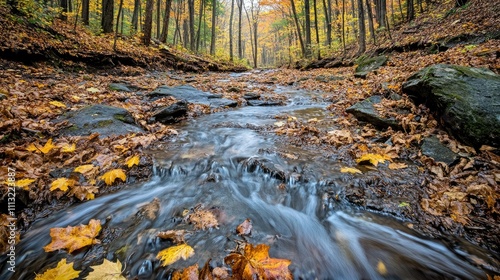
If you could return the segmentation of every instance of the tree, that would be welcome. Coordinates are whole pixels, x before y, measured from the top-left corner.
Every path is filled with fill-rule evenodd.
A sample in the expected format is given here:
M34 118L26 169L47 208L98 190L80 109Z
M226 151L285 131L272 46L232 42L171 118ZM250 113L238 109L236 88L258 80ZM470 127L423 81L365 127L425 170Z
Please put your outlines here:
M231 3L231 7L229 23L229 41L230 57L230 61L232 61L234 60L233 47L233 26L234 8L234 1L236 0L232 0Z
M116 27L114 37L113 51L117 51L117 47L116 46L117 42L118 32L120 17L122 14L123 4L123 0L120 0L119 6L118 13L116 21Z
M363 0L358 0L358 14L359 34L359 47L358 54L363 54L366 50L366 41L365 39L366 35L365 24L364 11L363 4Z
M195 24L194 26L195 20L195 4L194 0L187 0L188 4L189 24L189 36L185 36L185 45L187 46L189 40L189 49L193 51L195 51Z
M160 42L165 43L166 43L168 35L168 29L170 18L170 11L172 3L172 0L166 0L165 13L163 20L163 26L160 38Z
M101 25L103 33L112 33L113 31L113 24L114 4L114 0L102 0L102 10Z
M82 0L82 21L84 25L88 26L90 22L89 21L90 17L89 16L89 8L90 0Z
M131 22L133 31L135 32L139 31L138 30L139 15L141 8L141 1L139 0L134 0L134 7L133 14ZM90 0L85 0L88 1Z
M65 21L67 20L68 6L68 0L60 0L59 2L61 10L60 18Z
M456 2L455 7L460 7L465 5L468 1L469 0L456 0L455 2L455 4Z
M215 54L215 50L216 32L216 23L217 5L217 0L212 0L212 17L211 38L210 53L213 57Z
M371 7L371 3L370 0L366 0L367 11L368 17L369 28L371 36L373 40L373 44L376 44L375 29L374 31L373 16ZM385 20L384 21L385 23Z
M386 0L375 0L375 12L376 20L380 27L384 28L386 24L385 23L385 19L387 14L387 10L386 5L387 7Z
M318 20L317 11L317 0L313 0L314 19L315 29L316 38L316 42L318 50L318 59L321 59L320 45L319 34Z
M310 5L309 0L305 0L304 2L305 22L305 47L306 51L305 53L308 58L311 56L311 42L312 44L311 35L311 29L310 10Z
M304 44L303 37L302 39L302 34L299 23L296 9L295 5L294 0L289 0L291 1L291 5L293 16L297 30L297 33L299 41L303 56L306 56L306 50Z
M243 59L243 55L242 36L242 14L243 4L243 0L236 0L238 4L239 13L238 18L239 16L238 23L238 56L240 60Z
M332 42L332 17L331 0L328 0L326 3L326 0L322 0L324 11L325 16L326 36L326 42L328 46L331 46ZM328 1L328 5L327 3Z
M153 16L154 0L147 0L146 3L145 19L144 26L142 41L144 45L149 46L151 39L152 26Z
M410 21L414 19L415 17L414 7L414 3L413 0L407 0L406 5L407 3L407 21Z

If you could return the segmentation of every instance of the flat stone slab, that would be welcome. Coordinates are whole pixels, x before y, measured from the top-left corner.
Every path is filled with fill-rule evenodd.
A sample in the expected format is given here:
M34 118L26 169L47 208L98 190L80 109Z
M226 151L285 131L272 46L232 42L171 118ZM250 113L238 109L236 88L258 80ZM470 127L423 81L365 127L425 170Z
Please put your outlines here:
M152 117L154 121L157 121L166 124L171 124L177 122L183 117L187 114L188 109L188 105L186 101L182 100L178 102L169 106L164 107L159 109L153 113Z
M401 127L395 119L391 118L385 118L379 114L373 105L381 102L383 97L375 95L357 103L346 109L346 112L354 115L358 120L366 122L372 124L376 127L386 129L384 128L391 127L400 131Z
M89 135L93 133L99 133L100 136L105 137L113 135L124 135L130 133L137 133L144 132L144 130L136 124L134 119L128 111L122 108L98 104L82 108L76 111L67 112L67 113L55 120L55 122L59 122L68 121L69 127L65 128L60 131L62 135L77 136L82 136Z
M458 159L458 155L453 152L447 147L439 141L439 139L435 136L424 138L421 148L423 154L432 158L436 161L447 163L445 164L450 165Z
M354 76L358 78L366 78L369 72L373 71L379 68L384 65L387 61L389 59L385 56L377 56L375 57L362 59L362 60L358 62L358 65L355 70Z
M175 98L178 100L184 100L189 103L202 104L207 105L214 109L214 108L229 107L235 107L238 105L237 101L232 100L223 98L221 95L217 95L210 93L201 91L197 89L190 85L183 85L174 87L166 86L160 86L152 92L147 95L153 99L157 99L170 96Z

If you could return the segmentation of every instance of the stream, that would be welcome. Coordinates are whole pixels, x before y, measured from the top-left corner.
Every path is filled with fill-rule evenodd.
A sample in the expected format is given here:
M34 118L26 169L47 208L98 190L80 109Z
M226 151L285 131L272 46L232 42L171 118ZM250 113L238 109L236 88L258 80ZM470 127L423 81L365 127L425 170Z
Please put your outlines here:
M358 208L345 201L331 198L348 186L352 175L340 174L340 161L321 150L310 149L284 143L280 136L259 129L273 126L277 115L290 115L304 120L315 118L330 126L334 124L319 93L274 86L274 90L288 98L287 105L273 107L249 106L203 116L174 126L179 135L159 149L150 152L155 160L154 175L149 182L130 185L119 191L68 208L35 222L18 244L16 274L6 272L6 262L2 258L0 279L33 279L35 275L55 266L62 257L75 264L75 270L96 265L95 258L101 256L113 261L120 260L124 266L127 279L167 279L171 268L181 269L198 262L201 268L210 258L212 265L222 265L224 256L236 248L236 240L243 240L234 229L248 217L253 223L252 235L245 238L253 244L270 244L270 257L292 260L290 269L296 279L485 279L485 273L469 262L470 259L485 259L485 255L473 255L481 250L465 242L455 242L453 246L448 242L427 238L408 228L402 220ZM102 244L70 254L64 251L45 253L42 248L50 242L49 228L88 224L90 219L100 219L103 224ZM192 257L163 268L155 257L158 252L173 243L156 238L157 232L171 229L185 229L190 231L185 240L196 251ZM196 231L183 220L183 212L197 206L216 212L219 228ZM140 208L155 199L160 199L160 209L155 220L149 220L138 214ZM404 172L393 172L393 180L410 180ZM379 264L384 263L387 272L380 271Z

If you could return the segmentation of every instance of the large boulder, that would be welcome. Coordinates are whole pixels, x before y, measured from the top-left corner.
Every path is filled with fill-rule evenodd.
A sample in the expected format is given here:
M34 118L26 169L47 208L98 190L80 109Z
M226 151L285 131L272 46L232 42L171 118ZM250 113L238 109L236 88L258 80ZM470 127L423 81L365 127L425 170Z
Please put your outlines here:
M68 112L59 118L54 122L68 121L69 126L60 131L62 135L79 136L89 135L93 133L99 133L100 136L105 137L113 135L124 135L132 132L135 133L144 132L144 130L137 125L130 112L122 108L98 104L90 106L74 111Z
M197 89L190 85L183 85L174 87L165 86L161 86L157 88L152 92L147 95L153 99L158 99L158 98L171 96L179 100L185 100L189 103L201 104L208 105L212 108L229 107L235 107L239 104L236 101L228 99L222 98L222 96L213 94L206 92L201 91Z
M354 76L358 78L366 78L369 72L373 71L377 69L386 64L386 63L388 59L386 56L375 56L377 57L365 58L361 59L357 62L357 66L355 70Z
M184 117L187 113L188 109L188 105L186 101L182 100L169 106L164 107L159 109L153 113L152 117L154 121L157 121L166 124L171 124L177 122Z
M490 70L479 68L473 68L455 65L437 64L423 69L411 76L403 85L403 91L418 104L425 103L432 111L445 129L456 138L464 143L477 148L484 144L499 148L500 140L500 77Z
M388 127L391 127L395 129L401 129L401 127L396 119L392 118L387 118L380 115L375 108L374 104L380 103L382 100L382 96L375 95L357 103L346 109L346 112L354 115L358 120L372 124L378 128L384 129Z

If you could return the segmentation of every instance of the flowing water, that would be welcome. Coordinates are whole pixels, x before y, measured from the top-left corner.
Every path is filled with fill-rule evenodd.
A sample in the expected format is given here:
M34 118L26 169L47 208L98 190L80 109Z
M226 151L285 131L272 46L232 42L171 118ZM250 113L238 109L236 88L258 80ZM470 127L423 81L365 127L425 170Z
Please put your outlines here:
M466 260L475 257L461 246L450 247L446 243L425 238L409 229L396 219L357 209L344 202L329 198L324 190L328 184L330 194L345 185L345 178L338 171L339 161L319 150L304 149L282 143L276 135L259 131L259 127L273 126L276 114L288 114L302 119L317 118L334 127L334 123L325 109L326 103L321 103L321 94L296 91L285 88L275 88L279 93L289 97L287 105L275 107L243 107L235 110L207 115L176 126L179 136L153 153L156 161L154 177L147 183L131 185L115 193L99 197L94 200L70 207L34 223L17 248L17 272L12 276L3 269L0 279L32 279L34 275L54 266L62 257L74 262L76 270L94 264L95 256L102 254L110 260L120 259L129 278L146 279L167 279L168 269L160 267L155 257L158 252L172 244L155 237L158 231L183 228L192 231L185 241L195 249L195 255L187 260L175 263L171 267L182 268L197 262L201 266L211 258L211 265L221 265L225 255L236 247L235 239L242 240L233 233L238 224L249 218L253 224L252 235L246 239L254 244L265 243L271 246L270 255L275 258L286 258L292 261L290 268L296 278L309 279L472 279L485 278L485 274ZM88 224L89 219L101 219L105 238L100 245L69 255L65 251L45 253L42 248L50 242L49 228ZM219 224L217 229L194 231L182 218L182 212L198 205L217 213ZM140 208L154 199L159 198L161 206L156 219L150 221L138 214ZM295 156L286 158L280 150ZM379 266L385 264L386 274Z

